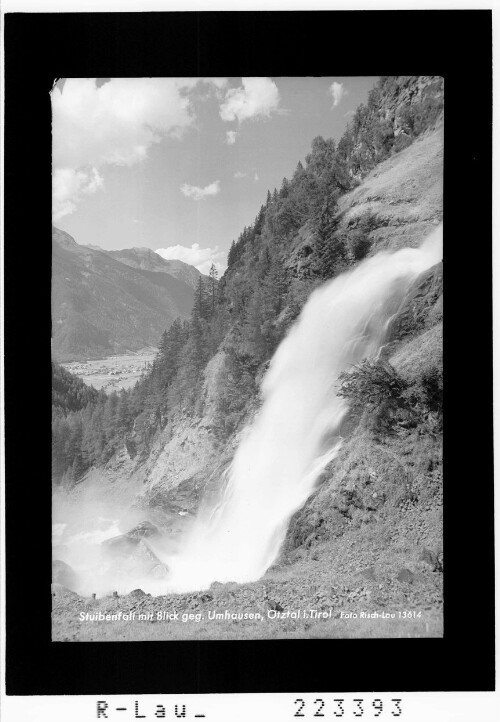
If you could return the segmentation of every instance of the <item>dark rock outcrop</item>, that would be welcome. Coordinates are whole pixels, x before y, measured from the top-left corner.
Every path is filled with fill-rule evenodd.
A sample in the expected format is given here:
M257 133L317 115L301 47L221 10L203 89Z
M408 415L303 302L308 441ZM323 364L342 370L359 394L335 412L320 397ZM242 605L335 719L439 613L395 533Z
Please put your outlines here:
M157 538L161 536L158 527L149 521L143 521L127 532L102 542L101 547L105 556L114 561L127 573L134 575L147 576L158 579L165 579L169 573L168 567L163 564L149 545L146 539Z
M160 532L157 526L147 520L140 523L124 534L119 535L106 540L101 545L104 551L109 554L121 556L127 556L133 553L136 547L143 538L151 538L160 536Z
M146 594L143 590L138 588L131 591L128 596L130 597L137 598L141 598L146 596Z
M431 567L432 571L443 571L442 554L440 553L436 553L427 548L424 548L421 553L418 560L422 562Z
M442 320L443 270L443 264L439 263L423 273L417 278L404 300L398 312L390 324L388 335L388 342L399 341L414 336L431 327Z
M138 524L132 529L126 533L126 536L131 539L135 539L139 540L143 538L158 537L160 534L158 527L149 521L143 521Z

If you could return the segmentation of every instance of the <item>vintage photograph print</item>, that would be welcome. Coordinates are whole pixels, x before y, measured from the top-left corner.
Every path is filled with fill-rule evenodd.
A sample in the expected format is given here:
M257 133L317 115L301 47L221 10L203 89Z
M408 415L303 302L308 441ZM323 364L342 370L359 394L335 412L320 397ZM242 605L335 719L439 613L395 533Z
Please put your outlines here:
M444 81L440 76L340 77L212 77L60 78L52 88L52 641L61 642L443 637L442 416L442 286Z

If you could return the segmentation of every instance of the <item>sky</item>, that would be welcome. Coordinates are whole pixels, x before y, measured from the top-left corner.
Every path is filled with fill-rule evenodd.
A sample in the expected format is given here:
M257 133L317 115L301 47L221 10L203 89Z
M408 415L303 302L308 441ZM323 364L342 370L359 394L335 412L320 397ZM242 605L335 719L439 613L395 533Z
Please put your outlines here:
M303 163L314 138L319 135L339 140L356 107L367 100L369 90L376 84L377 77L261 78L120 78L109 79L75 78L59 80L52 90L53 192L53 224L71 235L79 244L91 244L110 250L142 246L155 250L166 258L179 258L207 274L213 262L221 273L225 269L228 249L246 225L252 224L269 191L280 187L284 177L291 177L300 159Z

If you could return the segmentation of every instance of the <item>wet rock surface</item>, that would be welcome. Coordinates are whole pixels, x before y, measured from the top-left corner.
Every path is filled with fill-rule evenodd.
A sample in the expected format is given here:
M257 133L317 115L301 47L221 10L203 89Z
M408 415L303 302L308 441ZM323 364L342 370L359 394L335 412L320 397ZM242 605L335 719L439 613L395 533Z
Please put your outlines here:
M149 521L143 521L135 526L135 527L125 534L129 539L140 539L145 538L156 537L160 536L160 532L157 526Z
M160 539L162 535L158 527L148 520L141 522L125 533L101 542L102 556L110 562L116 562L116 570L125 577L149 577L153 579L167 579L169 572L168 567L160 560L155 552L151 547L148 540Z
M442 320L443 270L443 264L439 263L419 276L412 286L398 312L392 321L388 333L388 341L401 340L409 336L414 336L431 327Z
M126 556L134 554L137 546L139 546L142 539L154 538L158 538L161 534L157 526L149 521L143 521L124 534L118 535L102 542L101 546L106 554L121 556Z

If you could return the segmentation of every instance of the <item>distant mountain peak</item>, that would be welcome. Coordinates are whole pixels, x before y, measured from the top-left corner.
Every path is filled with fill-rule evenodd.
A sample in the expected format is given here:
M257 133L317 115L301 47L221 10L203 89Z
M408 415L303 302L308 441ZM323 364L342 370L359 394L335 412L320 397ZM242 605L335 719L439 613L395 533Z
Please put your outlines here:
M165 259L155 251L147 247L133 247L120 250L112 251L108 251L109 255L127 265L134 268L151 271L167 273L185 282L195 290L199 278L202 274L195 267L176 259L169 260Z
M69 247L72 251L78 245L74 238L66 232L61 230L54 226L52 226L52 237L55 242L64 247Z
M78 244L71 235L53 226L53 240L66 250L84 255L87 251L103 253L120 262L132 268L141 270L165 273L184 282L194 290L197 286L199 277L203 275L197 268L183 261L176 259L165 259L153 249L146 247L133 247L116 250L107 250L95 244Z

